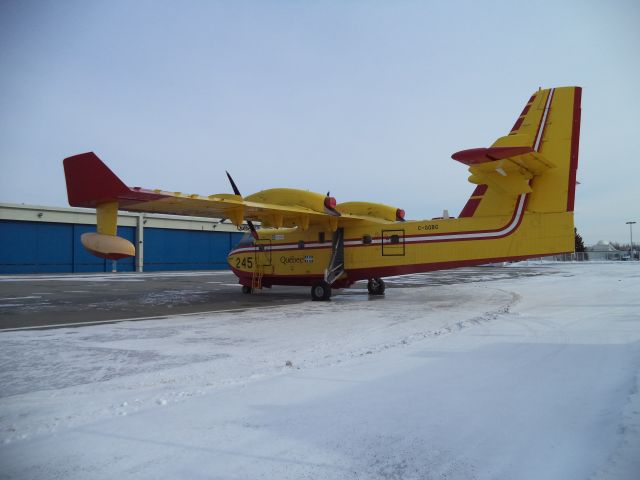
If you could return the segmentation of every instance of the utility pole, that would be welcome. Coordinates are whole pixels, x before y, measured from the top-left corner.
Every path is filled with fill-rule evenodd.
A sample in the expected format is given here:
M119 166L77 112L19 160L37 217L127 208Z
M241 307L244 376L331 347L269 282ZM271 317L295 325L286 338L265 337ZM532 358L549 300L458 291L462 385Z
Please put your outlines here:
M632 226L637 222L633 221L626 222L626 224L628 224L630 228L630 260L632 261L635 259L634 254L633 245Z

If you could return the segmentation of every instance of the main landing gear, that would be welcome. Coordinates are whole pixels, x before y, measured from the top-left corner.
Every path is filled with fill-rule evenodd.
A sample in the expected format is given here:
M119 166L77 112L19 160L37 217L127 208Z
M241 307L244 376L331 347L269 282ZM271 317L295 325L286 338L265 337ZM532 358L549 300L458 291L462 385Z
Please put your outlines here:
M368 280L367 288L370 295L381 296L379 295L384 295L385 289L385 285L384 281L380 278L372 278Z
M311 290L312 300L315 301L325 301L330 299L331 295L331 287L327 281L320 281L312 286ZM367 288L370 295L375 296L380 296L384 295L385 289L385 283L381 278L375 277L368 280Z
M325 301L330 299L331 295L331 287L328 282L323 280L313 285L311 289L311 295L313 301Z

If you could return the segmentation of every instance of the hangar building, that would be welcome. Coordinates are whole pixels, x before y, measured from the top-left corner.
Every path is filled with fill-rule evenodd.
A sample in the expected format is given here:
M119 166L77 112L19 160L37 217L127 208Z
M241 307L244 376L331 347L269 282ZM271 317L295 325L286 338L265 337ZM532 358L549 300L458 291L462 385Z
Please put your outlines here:
M95 231L96 219L95 211L89 209L33 206L0 203L0 274L98 272L112 271L112 261L98 258L88 253L80 243L80 234ZM233 246L239 242L243 234L235 226L212 219L151 214L137 214L121 212L118 219L118 235L136 244L136 257L119 260L116 266L119 271L207 270L228 268L226 257Z

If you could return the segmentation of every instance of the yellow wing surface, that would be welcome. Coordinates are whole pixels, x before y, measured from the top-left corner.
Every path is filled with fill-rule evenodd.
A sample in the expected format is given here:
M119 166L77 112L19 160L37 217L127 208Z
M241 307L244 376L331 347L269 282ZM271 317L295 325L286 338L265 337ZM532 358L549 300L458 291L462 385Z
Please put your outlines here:
M339 211L333 197L303 190L281 188L265 190L245 197L225 193L206 196L126 186L92 151L64 159L64 164L69 203L73 206L96 208L98 213L98 232L108 235L115 235L115 222L117 210L136 212L169 214L228 219L236 225L242 224L244 220L257 221L268 227L295 227L305 230L316 224L334 231L340 225L364 221L386 223L397 220L390 217L390 210L405 213L398 209L382 205L351 202L343 212Z

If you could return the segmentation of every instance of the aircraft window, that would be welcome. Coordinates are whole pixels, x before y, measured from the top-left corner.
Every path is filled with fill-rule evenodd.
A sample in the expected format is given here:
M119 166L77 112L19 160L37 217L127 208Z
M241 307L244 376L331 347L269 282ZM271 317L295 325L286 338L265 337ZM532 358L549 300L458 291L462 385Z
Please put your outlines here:
M367 235L369 234L365 235L364 235L362 240L363 244L371 244L372 242L372 240L371 235Z
M258 244L258 250L262 252L263 251L265 250L265 246L264 244L260 244L259 246Z
M298 247L299 249L303 249L305 246L305 244L303 240L300 240L298 243Z
M325 241L325 232L319 232L319 236L318 239L319 243L324 243Z
M397 235L392 235L390 238L390 243L393 244L399 244L400 242L399 236Z
M240 241L237 245L236 248L240 248L252 246L254 245L254 239L250 232L244 234Z

